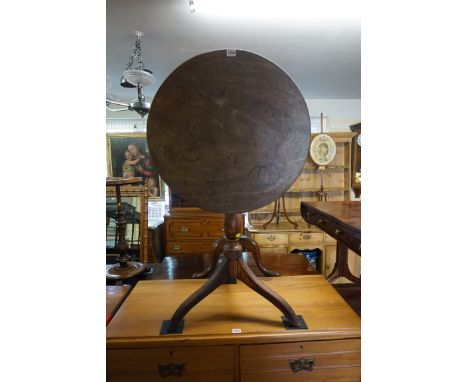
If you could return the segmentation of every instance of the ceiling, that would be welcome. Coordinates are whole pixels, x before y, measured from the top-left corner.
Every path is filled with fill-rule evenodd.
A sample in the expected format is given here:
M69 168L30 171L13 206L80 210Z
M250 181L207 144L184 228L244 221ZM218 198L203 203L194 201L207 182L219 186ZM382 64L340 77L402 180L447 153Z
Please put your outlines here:
M181 63L198 54L216 49L233 48L249 50L265 57L282 67L295 81L305 98L320 99L361 99L361 71L360 20L356 18L315 18L303 13L300 18L282 17L260 18L249 15L211 15L198 12L191 13L187 0L107 0L107 45L106 49L107 93L120 100L128 100L136 98L136 90L119 86L121 76L133 47L134 39L133 31L138 30L144 33L142 44L142 52L145 68L152 70L156 80L155 84L144 89L144 94L151 100L164 79ZM287 5L296 0L289 0Z

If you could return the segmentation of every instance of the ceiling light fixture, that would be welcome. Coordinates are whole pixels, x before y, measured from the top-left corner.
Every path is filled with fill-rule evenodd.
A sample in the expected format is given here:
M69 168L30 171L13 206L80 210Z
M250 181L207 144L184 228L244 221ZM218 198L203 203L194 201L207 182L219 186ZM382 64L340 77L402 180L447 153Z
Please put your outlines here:
M129 60L121 79L120 85L127 88L137 88L137 92L138 98L131 101L127 104L113 100L108 97L106 99L106 108L111 111L124 111L128 110L137 112L142 118L149 112L150 102L146 101L143 92L143 87L154 84L155 80L152 71L144 68L143 60L141 50L141 40L143 36L143 32L135 31L136 40L134 46L133 51L129 58ZM111 108L110 105L126 106L124 108Z
M195 9L194 0L189 0L189 5L191 13L194 13L195 11Z

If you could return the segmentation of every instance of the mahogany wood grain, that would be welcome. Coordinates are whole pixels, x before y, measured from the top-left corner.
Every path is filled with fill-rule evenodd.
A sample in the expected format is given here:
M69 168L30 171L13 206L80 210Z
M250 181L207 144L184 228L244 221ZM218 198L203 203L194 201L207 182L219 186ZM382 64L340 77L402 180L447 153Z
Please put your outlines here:
M360 246L361 242L361 205L360 201L329 201L325 202L301 202L301 214L305 221L309 223L317 226L338 241L344 242L349 249L360 255L361 250Z
M223 213L241 213L261 207L280 197L290 187L301 171L308 154L310 139L310 118L305 100L294 82L280 67L263 57L247 51L237 50L232 57L225 49L198 55L184 62L169 75L159 88L152 103L148 117L147 132L149 151L163 179L175 193L192 205L209 211Z
M203 254L189 254L165 257L163 261L159 264L150 264L154 269L153 273L144 277L148 280L187 279L191 278L194 273L202 273L210 267L212 260L212 255L208 253ZM262 264L268 269L275 272L281 272L282 276L295 275L318 274L317 270L301 255L297 254L283 253L268 253L262 253ZM251 253L243 252L242 256L254 273L258 276L264 276L264 274L258 267L252 254ZM208 277L209 272L200 277ZM222 247L218 255L221 253Z

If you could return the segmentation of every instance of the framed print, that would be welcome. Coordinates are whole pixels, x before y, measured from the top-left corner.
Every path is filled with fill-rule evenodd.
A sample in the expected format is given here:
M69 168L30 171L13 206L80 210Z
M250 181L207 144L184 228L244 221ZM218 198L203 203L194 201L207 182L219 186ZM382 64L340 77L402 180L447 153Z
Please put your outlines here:
M310 148L310 155L314 162L320 166L325 166L332 162L336 154L336 145L331 136L327 134L319 134L313 138Z
M107 133L107 150L108 176L115 177L143 177L142 185L146 185L148 189L148 199L153 200L164 200L164 191L163 182L153 162L148 149L146 135L145 133Z

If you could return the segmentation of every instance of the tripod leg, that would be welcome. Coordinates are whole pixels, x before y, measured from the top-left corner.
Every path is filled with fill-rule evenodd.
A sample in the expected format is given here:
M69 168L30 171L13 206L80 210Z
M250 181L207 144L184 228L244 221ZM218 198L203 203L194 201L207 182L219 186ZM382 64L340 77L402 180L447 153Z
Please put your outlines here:
M245 284L270 302L280 310L285 316L289 322L290 326L296 327L300 325L298 317L295 313L291 306L280 296L264 284L260 282L251 269L250 269L241 256L238 260L239 263L243 272L243 276L241 279Z
M192 274L192 278L203 278L205 277L212 272L217 263L220 254L223 250L223 248L226 242L226 237L221 237L223 238L219 238L213 243L212 248L212 257L210 266L205 270L201 272Z
M273 220L277 214L277 206L278 200L275 200L274 205L273 212L271 217L268 222L267 222L263 224L263 228L266 229L266 228Z
M258 268L264 275L271 277L280 276L280 273L268 270L264 266L261 261L260 253L260 249L257 243L248 237L244 235L240 237L239 241L242 246L246 251L251 253Z
M290 220L289 216L288 216L286 211L285 204L284 195L281 197L283 210L284 215L288 222L295 226L293 227L296 229L297 229L298 223L296 223Z
M177 329L180 323L187 313L197 304L217 288L221 285L227 282L229 275L229 266L230 260L223 253L219 258L215 271L206 283L191 295L180 305L171 318L167 329L167 333L160 333L163 334L168 334L177 332Z

